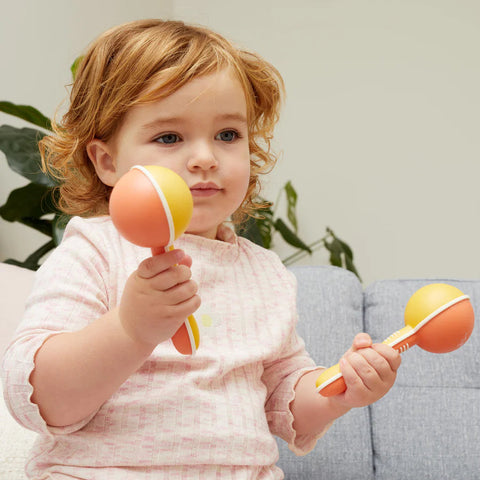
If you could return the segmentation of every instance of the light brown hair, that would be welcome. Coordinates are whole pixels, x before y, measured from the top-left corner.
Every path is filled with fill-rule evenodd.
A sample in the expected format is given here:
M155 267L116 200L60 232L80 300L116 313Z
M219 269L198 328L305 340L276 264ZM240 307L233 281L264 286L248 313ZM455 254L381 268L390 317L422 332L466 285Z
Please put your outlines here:
M223 37L205 28L186 24L178 21L142 20L129 23L110 29L93 42L79 64L71 90L69 109L59 124L53 122L53 135L46 136L39 143L44 169L61 181L59 206L66 213L86 217L107 214L109 197L112 188L102 183L98 177L86 151L87 143L96 138L107 142L118 129L127 111L134 105L158 100L173 93L192 79L228 67L237 74L246 95L251 169L249 187L244 202L235 214L233 219L242 220L262 206L255 201L260 191L259 175L270 171L276 160L270 144L279 113L284 90L283 80L276 68L256 54L236 48Z

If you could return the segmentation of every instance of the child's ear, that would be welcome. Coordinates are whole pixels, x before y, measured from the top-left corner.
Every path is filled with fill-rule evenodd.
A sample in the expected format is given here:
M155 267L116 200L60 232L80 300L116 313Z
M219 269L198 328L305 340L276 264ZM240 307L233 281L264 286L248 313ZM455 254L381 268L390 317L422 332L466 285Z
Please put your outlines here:
M105 185L112 186L115 184L118 178L112 150L112 147L105 142L98 139L94 139L88 143L86 149L88 156L95 168L97 174L100 179Z

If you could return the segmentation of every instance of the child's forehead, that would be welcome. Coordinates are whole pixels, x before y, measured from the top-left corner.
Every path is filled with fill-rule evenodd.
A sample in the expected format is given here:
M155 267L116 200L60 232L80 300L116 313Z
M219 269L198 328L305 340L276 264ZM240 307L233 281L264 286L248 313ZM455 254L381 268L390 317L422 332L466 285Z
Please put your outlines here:
M173 85L164 84L163 79L159 79L148 87L139 98L138 105L146 105L161 102L165 108L171 105L176 108L182 105L186 107L207 97L212 100L217 99L218 102L222 99L239 104L246 108L246 92L237 74L230 68L223 69L194 77L190 80L176 87Z
M146 80L145 87L139 96L139 101L159 100L168 96L188 85L200 82L205 78L209 78L212 87L216 87L221 82L239 83L245 91L243 86L242 77L234 66L218 64L202 72L202 70L195 74L182 74L170 69L160 70Z
M153 96L148 102L139 102L128 110L126 117L135 122L145 122L145 125L157 125L167 121L171 123L182 120L191 115L200 117L207 114L210 119L214 118L242 122L247 122L247 103L245 94L242 84L232 72L227 69L194 78L177 89L167 94L159 88L157 97Z

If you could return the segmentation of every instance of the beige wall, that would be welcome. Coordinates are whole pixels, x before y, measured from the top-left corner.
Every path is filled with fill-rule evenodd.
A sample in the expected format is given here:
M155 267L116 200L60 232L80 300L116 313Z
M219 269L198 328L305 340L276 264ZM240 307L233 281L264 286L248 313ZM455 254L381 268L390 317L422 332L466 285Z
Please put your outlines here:
M9 15L0 17L0 57L3 61L0 83L0 98L22 103L32 103L50 116L64 95L63 85L68 82L68 66L78 53L97 33L114 24L139 17L162 16L178 18L212 27L239 44L263 54L279 68L285 78L288 95L275 143L282 154L278 165L266 182L266 196L273 200L284 181L292 180L299 194L301 236L310 242L323 235L327 225L352 245L358 267L366 283L382 278L415 276L479 278L480 203L479 183L480 173L480 55L480 2L464 0L395 0L386 2L361 0L248 0L238 1L194 0L119 2L51 1L9 3ZM25 256L44 239L34 236L27 228L0 222L0 258ZM0 203L11 189L24 181L9 171L0 158ZM325 263L325 255L319 252L308 263ZM283 256L288 251L279 240L277 249ZM0 123L12 121L0 114Z

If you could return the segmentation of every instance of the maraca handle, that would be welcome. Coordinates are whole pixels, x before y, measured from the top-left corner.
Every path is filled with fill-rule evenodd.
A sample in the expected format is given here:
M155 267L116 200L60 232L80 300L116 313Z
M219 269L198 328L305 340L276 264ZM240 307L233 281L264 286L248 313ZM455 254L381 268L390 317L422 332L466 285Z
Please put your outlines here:
M200 340L198 325L194 316L190 315L185 322L177 331L173 336L172 341L174 345L178 352L184 355L194 355L199 346Z
M200 341L200 337L198 325L194 316L190 315L184 323L172 337L172 341L178 352L184 355L194 355L199 347ZM173 244L166 247L155 247L151 248L152 254L155 256L174 249Z
M346 389L346 385L342 374L340 371L339 363L325 370L317 377L316 384L316 388L317 392L326 397L334 396L343 393Z
M346 385L342 374L340 371L339 363L325 370L317 377L316 384L316 389L322 396L329 397L343 393L346 389ZM407 326L391 335L385 340L382 343L389 345L400 353L402 353L415 344L415 332L411 327Z
M415 339L415 331L411 326L407 326L390 335L385 341L381 342L390 346L400 353L404 352L408 349L416 344Z

